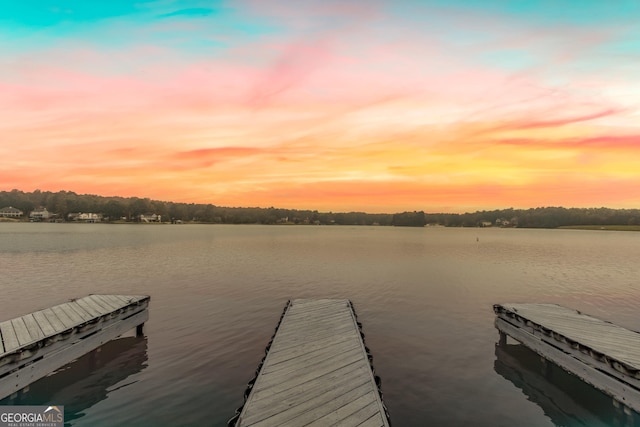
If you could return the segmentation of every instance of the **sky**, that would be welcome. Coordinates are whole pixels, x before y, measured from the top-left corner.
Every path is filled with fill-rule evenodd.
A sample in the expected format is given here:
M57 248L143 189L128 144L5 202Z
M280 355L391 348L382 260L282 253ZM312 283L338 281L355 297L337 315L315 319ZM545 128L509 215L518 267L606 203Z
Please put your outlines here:
M404 211L451 212L550 206L640 208L640 3L636 0L458 0L352 0L244 0L230 1L170 0L64 0L27 0L5 3L0 11L0 190L59 191L227 206L391 213Z

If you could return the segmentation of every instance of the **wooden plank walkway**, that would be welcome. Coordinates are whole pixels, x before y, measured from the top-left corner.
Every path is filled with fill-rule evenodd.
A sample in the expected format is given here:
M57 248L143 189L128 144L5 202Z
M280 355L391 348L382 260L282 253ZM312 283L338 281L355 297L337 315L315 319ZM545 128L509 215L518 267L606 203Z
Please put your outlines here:
M607 394L623 405L640 413L640 334L609 322L587 315L575 310L554 304L509 304L494 304L494 311L496 315L496 326L501 334L501 344L505 344L508 335L570 372Z
M285 312L260 371L236 423L236 427L249 426L373 426L380 427L389 425L387 417L353 310L349 300L323 299L316 300L297 299L290 302Z
M149 296L125 295L91 295L77 299L16 318L0 322L0 399L20 390L32 382L47 375L55 370L132 328L137 327L140 334L142 326L148 317Z

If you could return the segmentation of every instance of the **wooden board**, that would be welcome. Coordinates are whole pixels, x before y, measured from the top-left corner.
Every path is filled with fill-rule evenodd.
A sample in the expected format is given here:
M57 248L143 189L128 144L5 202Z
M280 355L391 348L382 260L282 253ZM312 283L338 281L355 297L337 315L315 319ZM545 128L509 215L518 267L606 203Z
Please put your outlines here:
M75 303L90 314L95 317L100 317L103 313L102 307L97 307L93 301L88 298L83 298L78 300L74 301Z
M44 312L45 311L39 311L32 314L38 325L42 331L44 336L53 336L57 330L48 319Z
M255 383L235 426L297 426L301 425L320 426L329 425L352 426L362 425L373 426L389 426L355 317L349 300L293 300L287 309Z
M28 329L22 317L20 318L12 319L11 322L13 326L20 346L25 346L33 341L30 334Z
M26 326L33 341L37 341L41 339L45 336L40 326L33 315L32 313L28 315L22 317L22 318Z
M66 330L66 326L62 322L51 308L48 308L39 312L33 313L36 318L40 312L46 320L46 321L50 323L55 331L54 333L58 333L62 332Z
M4 352L12 351L19 348L20 344L13 326L11 320L0 323L0 331L4 345Z
M109 313L117 310L121 305L113 305L100 295L90 295L88 298L92 300L95 304L99 306L103 309L105 313Z

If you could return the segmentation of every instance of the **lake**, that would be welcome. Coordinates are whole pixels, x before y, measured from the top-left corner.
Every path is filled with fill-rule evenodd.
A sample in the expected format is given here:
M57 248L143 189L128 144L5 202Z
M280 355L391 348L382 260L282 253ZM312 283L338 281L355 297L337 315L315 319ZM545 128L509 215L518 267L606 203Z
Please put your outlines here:
M143 339L130 336L109 343L90 358L86 357L33 385L20 404L64 404L68 426L224 426L242 403L246 383L253 377L288 298L337 297L352 300L363 330L394 426L579 426L612 425L619 417L610 400L557 368L549 381L542 377L539 358L513 342L503 351L498 349L492 304L503 302L547 302L565 305L634 330L640 330L640 233L607 231L424 227L416 228L329 226L137 225L0 223L0 321L93 293L151 294L150 315Z

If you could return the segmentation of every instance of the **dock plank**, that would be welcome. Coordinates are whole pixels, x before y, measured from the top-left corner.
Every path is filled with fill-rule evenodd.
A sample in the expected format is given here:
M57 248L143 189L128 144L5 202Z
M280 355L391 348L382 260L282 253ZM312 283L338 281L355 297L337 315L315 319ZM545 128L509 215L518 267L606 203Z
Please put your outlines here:
M57 330L50 322L45 314L43 310L35 312L32 314L42 331L45 336L51 336L55 334Z
M20 318L12 319L11 321L15 331L18 341L21 346L25 345L33 341L26 325L23 318L19 317Z
M327 393L315 399L306 402L293 410L281 411L275 415L255 423L255 427L272 426L305 426L325 416L329 413L338 409L343 401L353 401L370 391L370 387L366 383L352 387L344 393Z
M51 309L55 314L60 321L64 325L66 329L70 329L77 325L77 324L78 323L71 319L64 309L59 305L57 306L51 307Z
M128 305L137 303L141 301L144 297L140 296L132 295L111 295L123 301L124 305Z
M114 311L119 309L122 307L120 304L114 303L112 299L108 298L108 296L104 295L94 294L90 297L95 301L96 301L104 307L110 310L110 311Z
M108 314L114 310L111 307L107 305L99 298L94 295L90 295L82 299L88 302L86 303L91 305L98 311L103 315L104 315Z
M278 329L260 372L235 426L253 426L257 427L278 426L325 425L356 426L362 424L388 426L388 422L350 302L346 300L323 299L319 300L293 300L287 309Z
M371 417L365 421L358 425L358 427L380 427L384 426L383 420L379 414L376 414Z
M35 318L33 314L29 314L22 317L28 330L32 340L37 341L41 339L45 336L43 332Z
M63 303L58 306L65 314L67 318L71 321L73 326L77 326L85 322L84 318L79 315L75 309L74 311L72 304L68 303Z
M361 396L334 410L306 425L312 427L321 427L329 425L336 425L338 422L341 427L349 425L354 425L356 426L376 413L376 401L375 392L370 391L366 394Z
M47 321L54 329L56 334L64 331L68 328L64 324L58 317L54 311L50 308L41 311L45 317Z
M366 369L361 366L356 369L334 371L328 379L333 382L334 386L331 390L328 390L320 384L316 384L312 382L305 383L301 387L290 389L275 396L268 393L261 393L257 392L253 402L254 410L262 414L263 417L272 416L281 412L281 408L277 405L273 405L273 398L277 397L278 401L290 408L289 411L295 414L293 408L296 407L298 412L304 412L309 409L320 405L331 400L335 399L335 396L341 396L351 390L367 383Z
M84 309L78 304L77 304L76 300L71 300L68 304L68 308L73 311L85 322L89 321L93 319L93 316Z
M358 360L361 355L361 348L355 347L347 352L342 352L338 353L334 352L327 354L320 360L304 360L300 361L296 360L291 362L288 367L275 371L265 371L264 374L263 386L268 387L278 384L285 386L292 378L299 377L303 377L308 370L308 366L314 366L314 372L321 372L326 367L334 370L341 367L350 365Z
M74 301L74 303L80 307L88 313L94 318L102 317L103 313L103 312L101 308L96 308L94 304L90 302L85 298L81 298Z
M20 347L20 344L13 325L10 320L0 323L0 332L2 335L2 339L4 343L4 352L7 353L12 351Z

